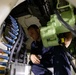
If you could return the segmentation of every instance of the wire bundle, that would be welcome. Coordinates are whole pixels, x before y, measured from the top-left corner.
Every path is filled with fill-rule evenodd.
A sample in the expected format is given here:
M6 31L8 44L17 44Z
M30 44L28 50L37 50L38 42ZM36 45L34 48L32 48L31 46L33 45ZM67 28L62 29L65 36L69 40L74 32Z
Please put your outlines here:
M25 43L27 39L26 35L23 29L18 23L16 20L16 18L15 20L12 16L8 16L8 17L5 22L6 27L5 28L6 31L3 33L5 33L4 37L6 41L7 42L3 42L3 45L7 47L7 50L1 49L0 50L1 53L5 53L7 55L0 55L0 59L7 60L7 62L0 62L0 66L1 65L5 66L5 68L0 67L0 75L2 74L5 75L6 71L6 68L9 68L10 70L10 66L12 62L15 63L25 63L26 65L27 61L27 52Z

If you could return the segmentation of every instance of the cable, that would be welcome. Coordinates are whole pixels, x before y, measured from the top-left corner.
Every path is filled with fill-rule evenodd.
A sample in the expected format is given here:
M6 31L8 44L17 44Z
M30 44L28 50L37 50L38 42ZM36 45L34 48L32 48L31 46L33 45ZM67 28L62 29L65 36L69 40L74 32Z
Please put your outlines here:
M20 39L21 35L21 26L20 28L20 33L18 38L14 46L13 45L13 50L12 48L11 53L9 59L9 64L12 59L13 54L16 47Z
M76 36L76 30L64 21L56 9L54 12L57 16L58 19L62 24L63 25L72 32L73 35Z
M17 62L18 56L23 42L23 37L22 35L21 40L19 46L16 53L15 62Z

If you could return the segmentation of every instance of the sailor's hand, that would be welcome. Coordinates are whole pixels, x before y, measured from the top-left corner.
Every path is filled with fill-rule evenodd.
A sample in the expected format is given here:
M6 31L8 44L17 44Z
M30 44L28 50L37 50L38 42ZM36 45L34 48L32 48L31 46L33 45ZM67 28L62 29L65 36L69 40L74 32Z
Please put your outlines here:
M38 56L34 54L31 54L30 58L32 62L32 63L36 64L40 64L40 60Z

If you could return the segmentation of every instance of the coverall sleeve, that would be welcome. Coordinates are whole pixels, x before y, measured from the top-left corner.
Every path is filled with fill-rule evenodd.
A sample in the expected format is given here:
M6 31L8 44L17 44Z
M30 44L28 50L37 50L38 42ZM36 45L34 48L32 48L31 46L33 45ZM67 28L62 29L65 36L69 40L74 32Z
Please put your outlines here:
M31 45L31 54L37 54L36 51L37 53L35 46L36 48L35 43L36 42L32 42Z

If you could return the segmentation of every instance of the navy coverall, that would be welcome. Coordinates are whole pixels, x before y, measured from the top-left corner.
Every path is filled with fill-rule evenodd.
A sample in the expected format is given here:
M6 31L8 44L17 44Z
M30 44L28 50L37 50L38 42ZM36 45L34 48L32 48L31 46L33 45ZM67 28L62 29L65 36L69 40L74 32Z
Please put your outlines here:
M72 75L71 72L70 63L67 56L63 46L58 45L60 46L56 46L54 47L53 58L53 63L54 71L54 75Z
M46 68L53 67L54 67L54 75L71 75L70 72L70 66L67 58L64 52L62 47L61 46L49 47L47 48L43 47L42 41L33 41L31 45L31 54L34 54L39 55L43 58L41 59L40 60L40 64L33 64L30 60L30 63L32 67L32 72L36 75L52 75L52 73Z

